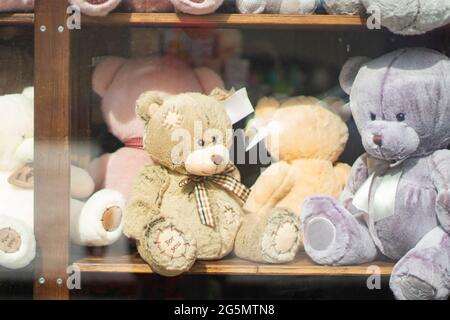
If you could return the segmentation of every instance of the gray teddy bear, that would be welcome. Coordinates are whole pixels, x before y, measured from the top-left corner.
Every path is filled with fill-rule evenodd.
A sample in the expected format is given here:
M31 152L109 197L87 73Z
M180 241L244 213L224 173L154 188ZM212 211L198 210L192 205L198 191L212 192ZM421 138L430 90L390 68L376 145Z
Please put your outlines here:
M436 51L420 48L411 48L395 51L372 61L365 58L352 58L345 65L342 71L340 81L343 88L350 96L350 106L367 152L357 160L353 167L351 176L339 202L327 197L317 196L305 201L302 218L306 253L317 263L327 265L350 265L370 262L382 255L397 262L391 276L390 285L397 299L445 299L449 297L450 281L450 151L446 150L450 142L450 62L448 57Z
M380 19L381 25L387 28L393 33L405 35L410 35L421 34L450 23L450 0L322 0L324 6L328 13L333 14L343 14L354 15L363 14L367 11Z

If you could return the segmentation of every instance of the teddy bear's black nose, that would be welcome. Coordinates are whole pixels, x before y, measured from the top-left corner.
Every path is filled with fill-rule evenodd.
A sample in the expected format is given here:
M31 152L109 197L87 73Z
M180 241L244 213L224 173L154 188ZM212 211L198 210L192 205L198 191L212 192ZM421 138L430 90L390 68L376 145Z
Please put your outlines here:
M382 135L373 135L373 142L377 145L381 147L383 143L383 139Z
M224 161L223 157L219 155L212 155L211 158L212 162L216 165L221 165Z

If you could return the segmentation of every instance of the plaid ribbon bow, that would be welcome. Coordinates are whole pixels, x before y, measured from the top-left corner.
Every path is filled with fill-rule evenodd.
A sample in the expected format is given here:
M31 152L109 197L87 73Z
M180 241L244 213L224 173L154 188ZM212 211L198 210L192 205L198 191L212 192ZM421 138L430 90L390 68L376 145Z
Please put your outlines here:
M209 182L216 184L222 187L222 188L238 197L243 203L245 203L250 193L250 189L249 189L236 179L229 175L234 169L233 165L225 171L223 173L205 177L201 176L190 176L182 180L179 184L180 187L184 187L190 183L195 183L194 190L197 208L202 224L212 227L215 227L215 222L212 214L208 196L206 187L206 183Z

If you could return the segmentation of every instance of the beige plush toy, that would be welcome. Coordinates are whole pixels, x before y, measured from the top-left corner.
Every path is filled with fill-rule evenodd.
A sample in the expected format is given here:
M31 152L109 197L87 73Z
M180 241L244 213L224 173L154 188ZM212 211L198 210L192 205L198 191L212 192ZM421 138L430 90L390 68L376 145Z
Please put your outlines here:
M239 256L267 262L284 262L290 259L298 249L296 238L299 228L299 221L294 214L280 210L247 227L245 223L253 223L251 219L247 221L242 206L248 195L248 191L239 181L240 177L239 173L230 161L229 150L232 140L232 126L225 109L224 102L228 94L221 90L214 90L210 96L198 93L189 93L170 96L164 96L156 92L146 92L137 100L137 112L146 124L145 148L157 165L146 167L137 178L125 215L125 234L129 237L136 239L139 253L155 272L168 276L175 276L189 270L197 259L206 260L219 259L229 254L235 248ZM293 230L291 243L279 245L284 230Z
M279 160L264 171L252 188L252 191L244 207L249 212L258 213L253 216L257 219L279 208L286 208L293 211L299 217L301 213L300 210L305 199L312 195L319 194L337 197L341 194L351 169L348 165L336 162L346 146L348 138L348 130L346 125L339 115L338 105L332 106L326 105L313 98L299 97L290 99L282 103L272 98L264 98L257 104L255 121L261 126L268 128L269 133L265 141L268 150L272 157Z

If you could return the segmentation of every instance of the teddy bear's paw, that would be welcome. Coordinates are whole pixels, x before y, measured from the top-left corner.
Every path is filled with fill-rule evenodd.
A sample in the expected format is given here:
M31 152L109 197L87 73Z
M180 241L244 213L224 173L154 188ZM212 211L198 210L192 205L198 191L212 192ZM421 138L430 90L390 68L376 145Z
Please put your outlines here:
M104 246L113 244L121 237L124 224L123 214L125 209L125 199L121 193L115 190L103 189L94 194L85 204L76 200L72 200L71 205L71 237L74 242L81 245L92 246Z
M264 230L261 242L262 255L267 263L284 263L292 261L295 257L299 249L301 241L301 237L300 224L294 212L283 208L275 208L269 217L267 225Z
M239 12L245 14L258 14L264 12L265 8L266 8L267 2L266 0L261 0L257 1L253 0L236 0L236 5L238 9Z
M450 277L448 268L450 260L450 235L439 227L431 231L395 265L390 281L390 286L397 299L406 300L447 300L450 294Z
M397 285L401 291L403 296L406 300L431 300L435 299L436 295L436 289L428 283L412 275L406 275L398 279Z
M196 239L173 223L163 218L161 218L148 225L144 233L144 237L139 241L138 248L141 255L149 264L153 271L166 276L176 276L189 270L197 259L197 248Z
M0 217L0 266L11 269L18 269L26 267L35 257L36 243L34 235L31 229L29 228L21 222L12 218L2 216L4 217Z
M327 265L340 265L364 263L371 261L377 256L377 250L373 241L367 228L359 223L349 212L334 199L327 197L314 197L305 201L302 211L302 224L304 232L304 244L306 253L317 263Z

